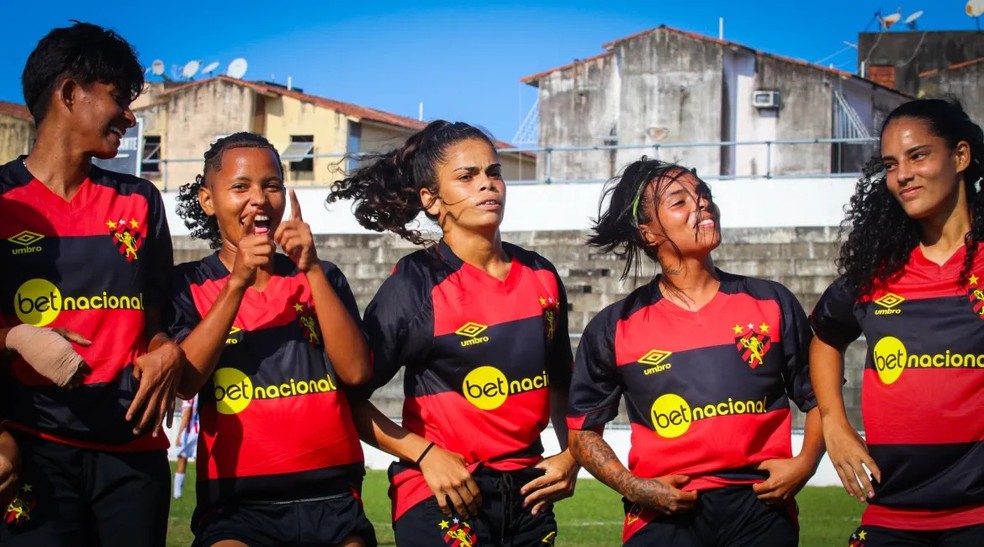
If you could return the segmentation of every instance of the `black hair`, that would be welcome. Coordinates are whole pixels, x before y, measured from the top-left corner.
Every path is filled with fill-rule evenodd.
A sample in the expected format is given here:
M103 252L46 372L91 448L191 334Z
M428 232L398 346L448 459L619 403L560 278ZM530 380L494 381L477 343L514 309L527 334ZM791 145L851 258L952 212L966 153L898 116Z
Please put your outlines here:
M876 156L868 161L857 184L841 230L851 229L837 259L838 268L855 289L855 296L860 299L869 295L879 287L900 275L912 252L920 242L921 229L918 220L909 217L887 188L885 167L880 157ZM908 118L924 121L932 134L946 141L951 150L961 141L969 143L971 160L962 177L968 200L971 228L965 237L966 254L958 283L964 285L970 272L979 242L984 240L984 197L978 184L984 171L984 134L979 126L970 119L956 99L919 99L902 104L891 112L882 125L881 137L892 120Z
M207 215L199 202L199 190L206 184L208 173L221 170L222 155L226 151L238 148L259 148L271 150L283 173L283 169L279 153L265 137L250 132L238 132L219 139L204 153L204 164L202 174L196 176L195 181L180 186L177 198L177 213L184 221L185 226L189 229L193 237L208 241L211 249L215 250L221 248L221 236L216 217Z
M446 161L447 148L459 142L474 139L485 141L495 151L495 145L491 137L482 130L466 123L438 120L432 122L406 140L403 146L385 153L364 156L361 160L369 162L345 178L333 184L326 201L330 203L343 199L354 199L353 212L360 225L375 232L390 231L411 242L420 245L428 243L419 230L406 227L427 207L420 201L419 190L427 187L433 194L438 195L437 169L439 165Z
M652 221L649 205L659 201L660 197L670 183L688 174L697 175L693 170L677 164L644 157L624 167L621 174L609 180L604 189L599 204L599 215L587 240L588 245L600 248L603 253L611 252L626 261L620 279L625 279L634 268L638 273L640 252L658 263L658 247L651 247L643 236L640 226ZM711 198L710 189L701 179L697 178L699 197ZM667 180L667 184L661 185L650 197L645 190L653 181ZM667 240L679 253L679 248L674 241Z
M92 24L73 21L73 26L54 29L41 39L28 58L21 77L23 93L26 104L38 125L44 119L53 93L64 78L71 78L86 86L96 82L101 82L115 85L120 94L128 99L127 104L133 101L142 91L144 84L144 71L132 46L115 32Z

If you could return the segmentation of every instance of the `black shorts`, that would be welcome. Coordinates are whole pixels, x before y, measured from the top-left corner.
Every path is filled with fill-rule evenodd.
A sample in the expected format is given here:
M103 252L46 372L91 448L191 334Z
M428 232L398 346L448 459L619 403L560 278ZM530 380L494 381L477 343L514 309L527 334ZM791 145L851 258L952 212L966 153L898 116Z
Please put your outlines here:
M350 535L360 536L368 547L377 546L374 528L365 515L361 502L354 494L346 493L318 499L284 502L252 503L218 507L205 513L193 529L195 536L194 546L210 546L222 540L237 540L253 547L288 545L337 545Z
M860 526L849 538L849 547L880 547L884 546L901 547L977 547L984 546L984 524L941 530L924 531L900 530L876 526Z
M635 528L630 537L623 537L624 545L634 547L661 545L680 547L753 546L794 547L798 545L799 533L795 502L785 505L769 505L759 500L750 486L732 486L700 492L693 510L670 516L658 514L625 501L627 533L632 523L645 522L644 526Z
M481 492L482 502L478 515L467 520L454 513L450 518L442 513L436 500L433 496L409 509L393 525L397 545L401 547L445 547L449 545L460 546L547 547L553 544L557 534L557 525L552 509L542 510L536 515L531 514L530 509L522 507L524 498L519 492L521 487L543 473L541 469L533 468L510 472L501 472L480 468L473 473L473 477Z
M21 487L17 498L7 509L0 530L0 545L7 546L135 546L165 546L170 498L170 469L165 451L126 453L105 452L65 445L11 430L19 445L21 457Z

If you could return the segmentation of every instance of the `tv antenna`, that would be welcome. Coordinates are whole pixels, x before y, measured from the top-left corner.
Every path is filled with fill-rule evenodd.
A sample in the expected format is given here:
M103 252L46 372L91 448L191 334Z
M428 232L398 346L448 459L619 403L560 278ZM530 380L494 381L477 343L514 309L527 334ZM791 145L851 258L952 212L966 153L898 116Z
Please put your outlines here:
M214 62L210 63L201 69L201 73L211 76L211 73L221 64L217 61Z
M919 10L905 18L904 23L908 26L910 30L916 30L916 21L925 13L921 10Z
M247 70L248 66L246 59L240 57L233 60L227 68L226 75L233 78L240 79L244 76Z
M182 69L181 73L183 78L187 80L191 80L195 75L198 71L200 66L200 62L196 60L187 62Z
M978 31L980 31L980 18L983 13L984 15L984 0L968 0L968 1L965 7L965 11L968 17L974 18Z
M887 30L901 19L901 15L900 11L895 12L886 16L882 16L880 12L876 13L876 17L877 17L883 29L883 30Z
M155 59L152 63L150 71L153 75L160 76L164 75L165 65L163 61L159 59Z

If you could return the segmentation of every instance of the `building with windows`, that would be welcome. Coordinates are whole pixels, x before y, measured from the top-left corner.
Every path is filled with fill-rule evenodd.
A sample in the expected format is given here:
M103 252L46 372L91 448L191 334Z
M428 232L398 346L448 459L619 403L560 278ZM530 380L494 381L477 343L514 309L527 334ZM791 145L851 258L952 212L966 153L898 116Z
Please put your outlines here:
M33 118L27 108L23 105L8 102L0 101L0 164L5 163L29 151L36 137L36 132Z
M164 189L172 189L193 179L201 171L203 152L218 138L242 130L265 135L280 152L286 168L286 183L296 185L328 185L357 163L352 154L386 150L402 144L409 135L426 126L425 122L365 107L313 95L276 84L246 81L224 76L175 85L155 83L131 106L135 115L143 120L143 151L142 176L156 182ZM509 180L531 179L535 170L535 155L500 153L504 176ZM511 146L500 142L500 151Z
M662 26L604 44L605 53L523 78L523 82L538 88L539 144L554 147L549 161L541 154L537 177L558 180L604 179L615 175L619 167L645 154L695 167L703 177L764 177L827 173L857 172L873 150L871 144L832 144L825 139L869 139L889 111L911 97L905 93L842 71L756 50L736 43ZM565 152L562 147L609 147ZM613 145L634 147L612 149Z

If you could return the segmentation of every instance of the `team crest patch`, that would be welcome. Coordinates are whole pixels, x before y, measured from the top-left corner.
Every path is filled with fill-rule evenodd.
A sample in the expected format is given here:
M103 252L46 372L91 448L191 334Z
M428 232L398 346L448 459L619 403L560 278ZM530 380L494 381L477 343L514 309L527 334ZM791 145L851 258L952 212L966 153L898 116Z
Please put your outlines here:
M546 341L549 343L552 342L556 332L557 323L560 310L560 306L559 301L551 296L545 297L540 296L539 302L543 310L542 314L544 321Z
M10 525L20 525L30 520L30 513L37 504L31 484L23 484L15 497L8 506L3 520Z
M125 257L128 262L132 262L138 258L137 253L142 246L144 239L138 230L140 227L139 222L135 219L126 220L122 218L118 220L109 220L105 223L109 229L109 232L120 253Z
M320 328L313 307L308 303L306 304L296 303L293 307L297 315L301 327L302 333L309 343L313 346L320 346Z
M976 274L971 274L968 278L968 298L971 304L973 311L978 314L979 319L984 320L984 290L980 289L979 282L980 280Z
M473 531L468 523L457 518L453 518L451 521L443 520L438 525L444 534L443 538L447 545L454 547L473 547L478 545L478 541L477 534Z
M859 527L850 537L848 547L864 547L867 536L867 532Z
M770 326L764 322L757 326L751 323L744 326L736 325L732 328L735 335L736 346L744 362L754 369L763 363L763 358L771 347L771 339L769 335Z

